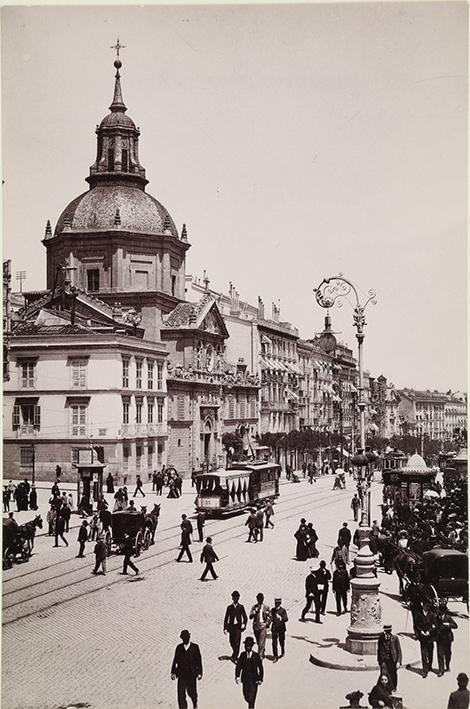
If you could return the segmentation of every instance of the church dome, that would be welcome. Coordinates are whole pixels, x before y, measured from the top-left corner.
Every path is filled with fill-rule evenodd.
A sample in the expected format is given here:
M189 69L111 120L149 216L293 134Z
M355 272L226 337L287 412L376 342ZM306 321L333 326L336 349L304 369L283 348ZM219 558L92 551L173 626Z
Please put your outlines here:
M176 226L164 206L152 196L145 192L145 187L148 182L145 175L145 170L140 163L138 145L140 132L131 118L126 115L127 109L123 101L120 77L121 62L118 57L114 63L116 69L113 101L109 107L110 111L96 129L97 139L97 150L95 163L90 167L90 174L86 179L90 186L90 190L80 195L68 204L59 218L54 232L54 236L69 232L74 233L113 231L120 230L139 233L178 236ZM116 49L122 48L118 41Z
M118 230L137 232L161 234L166 233L178 238L176 226L164 206L153 197L138 187L126 184L111 183L98 185L74 199L64 210L59 218L53 235L58 235L64 231L81 232L111 231Z

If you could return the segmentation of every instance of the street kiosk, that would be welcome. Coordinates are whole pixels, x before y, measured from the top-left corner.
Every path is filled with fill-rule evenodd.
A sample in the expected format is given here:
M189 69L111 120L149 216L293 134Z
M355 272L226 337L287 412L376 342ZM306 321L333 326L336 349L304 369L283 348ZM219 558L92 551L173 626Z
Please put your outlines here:
M92 450L88 461L81 461L72 465L77 471L77 507L80 508L83 499L91 514L103 494L103 475L106 464L93 460L93 452Z

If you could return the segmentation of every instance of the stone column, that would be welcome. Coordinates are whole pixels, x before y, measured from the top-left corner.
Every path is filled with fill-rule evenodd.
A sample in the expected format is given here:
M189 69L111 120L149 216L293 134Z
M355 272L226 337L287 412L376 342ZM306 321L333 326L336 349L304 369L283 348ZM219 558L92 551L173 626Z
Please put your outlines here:
M375 562L369 546L369 539L370 529L366 526L360 526L358 530L359 540L359 551L355 561L356 577L351 580L352 595L351 608L351 624L347 631L349 635L346 639L346 649L354 654L365 655L376 655L378 638L382 631L381 620L381 606L379 596L379 589L380 583L375 574Z

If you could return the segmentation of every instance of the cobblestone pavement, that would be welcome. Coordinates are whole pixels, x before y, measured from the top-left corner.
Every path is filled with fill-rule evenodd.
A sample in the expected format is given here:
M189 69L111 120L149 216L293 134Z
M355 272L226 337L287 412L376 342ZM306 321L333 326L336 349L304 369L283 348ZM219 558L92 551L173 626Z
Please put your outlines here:
M320 668L308 662L312 649L345 640L349 616L336 616L331 592L322 626L298 620L304 600L304 580L310 564L294 560L295 542L293 535L302 516L313 522L318 534L320 557L329 562L339 527L346 519L354 530L350 507L352 489L332 492L332 477L319 479L315 485L281 483L281 495L275 509L275 530L266 530L264 543L246 544L245 515L207 522L206 529L220 558L217 581L200 582L199 541L192 545L194 563L174 563L178 545L180 514L193 512L194 490L186 481L182 498L174 501L148 493L144 504L162 503L162 511L154 545L137 560L142 576L121 577L122 556L109 558L107 576L91 576L93 543L88 544L86 559L75 559L77 528L68 533L70 547L52 548L54 538L38 536L32 560L3 573L2 705L6 709L55 709L78 706L100 709L176 708L176 687L168 675L181 628L189 628L203 655L204 677L199 686L201 709L232 709L245 706L240 687L235 684L228 640L222 630L223 615L233 589L239 589L244 607L250 607L261 590L270 606L275 596L281 596L289 614L286 655L278 664L265 660L265 680L258 693L257 709L335 709L344 703L344 694L357 688L368 693L376 680L377 672L347 672ZM399 691L409 709L440 709L447 706L448 694L456 687L456 674L468 667L468 615L464 603L452 603L451 610L458 612L452 672L439 679L434 673L425 680L414 670L400 670ZM417 659L417 642L410 640L411 618L397 597L397 577L380 573L383 616L401 636L405 663ZM381 486L373 485L373 504L378 504ZM48 494L46 490L39 501L46 511ZM268 639L268 659L272 647ZM20 513L28 519L33 513Z

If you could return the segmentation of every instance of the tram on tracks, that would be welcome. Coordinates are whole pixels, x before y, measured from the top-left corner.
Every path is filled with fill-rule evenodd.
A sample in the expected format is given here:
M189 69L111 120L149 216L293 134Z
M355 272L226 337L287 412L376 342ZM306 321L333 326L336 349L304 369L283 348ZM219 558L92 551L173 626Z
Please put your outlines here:
M196 511L204 512L209 516L222 516L244 510L261 502L274 501L279 495L279 480L281 472L281 466L275 463L257 462L234 462L230 467L209 473L205 473L197 476L196 481L197 496L195 501Z
M402 451L395 449L382 455L382 480L385 485L395 485L399 480L398 474L401 468L402 468L406 465L408 458Z

